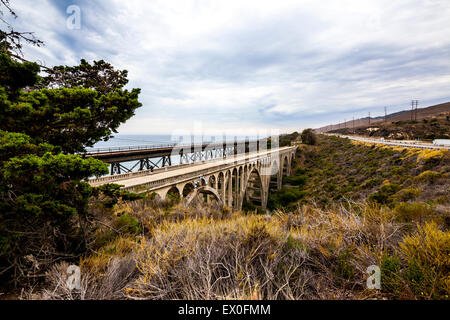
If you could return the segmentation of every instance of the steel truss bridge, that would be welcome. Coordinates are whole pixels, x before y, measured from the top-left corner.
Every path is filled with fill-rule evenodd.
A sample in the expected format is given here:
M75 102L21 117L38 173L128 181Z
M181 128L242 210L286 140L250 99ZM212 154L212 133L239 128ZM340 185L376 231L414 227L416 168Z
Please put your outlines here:
M103 161L110 164L110 174L113 175L138 171L143 171L172 166L172 156L179 156L179 164L185 164L194 163L200 161L205 161L217 158L225 158L230 156L263 149L267 142L264 138L263 140L247 141L221 142L219 143L205 142L201 144L179 145L174 144L170 145L137 146L94 149L86 152L83 156L87 158L92 157ZM125 162L136 162L130 166L124 165Z

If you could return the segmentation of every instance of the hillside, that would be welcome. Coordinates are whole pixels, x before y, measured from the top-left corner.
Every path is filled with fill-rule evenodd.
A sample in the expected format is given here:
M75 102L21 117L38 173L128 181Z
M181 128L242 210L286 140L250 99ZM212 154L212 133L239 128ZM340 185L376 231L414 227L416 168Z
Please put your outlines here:
M232 212L227 207L219 208L199 202L187 207L178 199L162 201L150 195L144 199L132 202L123 202L109 209L95 202L90 205L91 218L100 220L90 252L79 260L84 280L80 291L70 292L60 284L66 281L67 262L55 264L47 274L44 288L28 293L31 297L45 299L196 299L449 299L449 217L450 152L378 147L352 142L347 139L320 136L317 145L299 145L293 176L285 179L283 190L271 194L272 211L261 215L254 211ZM381 290L368 290L366 286L367 268L370 264L381 267L382 283Z
M450 152L442 150L425 150L409 148L398 148L379 145L371 145L331 136L319 136L317 146L300 145L297 154L296 164L293 169L294 175L284 179L285 186L283 191L271 194L269 202L273 210L279 206L294 208L299 204L314 204L325 207L337 201L364 201L369 199L381 204L392 207L403 202L412 202L433 204L436 210L447 215L450 211ZM297 196L292 197L293 201L287 196L293 193Z
M444 113L416 121L404 120L400 120L392 122L381 122L368 126L364 126L353 128L344 128L330 131L330 133L338 133L348 135L354 135L374 137L383 137L387 139L404 140L418 140L450 139L450 112ZM405 118L405 115L399 115L393 119L401 119Z
M317 133L318 132L328 132L336 130L348 128L350 129L363 127L367 127L375 124L379 126L385 121L384 115L377 117L371 117L370 122L368 117L363 118L355 119L355 121L350 120L345 123L340 123L315 129ZM450 102L444 103L424 108L418 108L414 115L414 120L419 121L426 118L441 117L445 117L446 115L450 115ZM386 123L392 123L402 121L411 121L411 109L406 110L389 114L386 117Z

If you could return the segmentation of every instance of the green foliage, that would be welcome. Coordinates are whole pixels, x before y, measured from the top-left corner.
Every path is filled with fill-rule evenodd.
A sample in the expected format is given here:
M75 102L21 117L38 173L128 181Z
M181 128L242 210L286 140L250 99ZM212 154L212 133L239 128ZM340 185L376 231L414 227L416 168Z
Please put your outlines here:
M350 260L353 256L352 251L348 248L347 248L343 250L337 255L337 262L335 266L334 267L334 272L337 277L341 279L347 280L351 280L354 276L355 271L354 270L353 266L351 265Z
M126 214L123 214L116 220L115 225L115 229L122 233L127 233L133 235L137 235L141 232L142 228L140 221L133 217Z
M434 208L430 205L423 203L407 203L403 202L397 204L394 209L396 216L397 220L401 222L416 222L420 223L427 220L431 219L435 217L434 212Z
M9 97L8 98L12 100L16 100L18 96L20 88L23 88L34 85L38 81L39 77L38 75L40 68L36 63L26 62L23 63L12 60L7 54L1 53L0 56L0 87L3 87L8 93Z
M366 189L368 189L376 186L380 184L381 180L380 178L369 178L371 179L367 179L361 186L361 188Z
M295 239L290 233L286 241L288 248L293 249L304 251L309 251L309 249L301 240L297 239Z
M120 90L99 96L97 92L90 89L78 88L61 88L59 89L43 89L37 92L23 93L17 102L7 104L0 114L1 128L6 131L23 133L29 135L35 144L48 143L61 147L63 152L83 152L86 146L93 146L97 141L110 138L112 132L115 132L119 125L134 115L134 110L141 105L137 101L139 90L135 89L130 92Z
M382 290L385 292L389 292L394 298L398 298L401 296L404 285L400 272L402 266L400 260L397 256L391 256L384 254L381 260L381 272Z
M279 145L280 147L289 146L291 145L291 142L295 141L301 135L297 132L294 132L290 134L284 134L279 136Z
M400 254L406 262L407 266L407 270L403 276L408 280L409 287L418 298L437 299L449 299L450 281L449 275L450 269L450 233L439 230L438 226L433 222L418 227L418 232L410 236L406 236L400 244Z
M393 183L391 183L387 182L382 185L379 191L369 196L369 200L375 201L381 204L386 204L392 201L392 197L396 192L400 190L400 185Z
M270 209L274 209L287 206L302 199L305 194L297 188L289 187L283 187L281 190L273 193L269 193L268 201L267 206Z
M284 183L296 186L304 186L307 180L307 176L305 175L295 175L293 176L288 176L283 178L283 183Z
M97 199L107 208L113 208L120 200L127 201L132 201L142 199L145 197L145 194L138 194L123 190L121 190L122 185L112 184L105 184L98 187L93 188L93 196Z
M414 180L418 182L429 183L433 183L443 175L441 173L429 170L426 170L414 178Z
M79 66L54 66L51 70L47 71L48 75L42 79L40 86L47 88L57 88L61 87L70 88L82 87L94 90L100 94L107 94L123 87L129 82L127 78L128 74L128 70L115 70L113 66L103 60L95 61L92 65L82 58Z
M449 299L450 281L449 275L450 261L450 232L441 231L434 222L428 222L421 226L419 224L417 232L411 235L407 235L399 244L399 249L396 255L383 255L381 262L382 280L382 290L390 294L395 298L412 298L411 297L422 299Z
M420 189L412 187L408 187L408 188L403 189L396 193L393 197L394 200L403 201L413 200L419 196L422 192Z
M317 143L317 139L312 129L306 129L302 132L301 136L302 142L305 144L310 145L314 145Z
M92 80L81 79L80 85L85 81L89 82L88 88L81 87L50 89L28 92L18 92L21 87L33 85L38 79L39 67L35 64L15 62L3 53L0 57L0 68L1 72L0 85L0 130L23 133L31 137L33 144L48 143L61 147L63 152L83 152L86 146L91 146L100 140L110 138L112 133L124 122L134 115L134 111L142 105L138 102L139 89L123 90L120 86L124 81L119 81L111 86L110 90L96 91ZM103 79L99 86L107 85Z
M110 87L107 72L99 78L80 76L79 81L73 83L74 87L36 90L39 82L39 66L33 63L13 61L7 54L0 54L0 258L1 269L8 269L12 273L17 272L16 268L24 265L23 257L33 255L37 260L52 261L62 252L67 255L83 252L86 242L89 200L93 192L97 194L102 191L109 193L106 200L113 204L119 198L131 200L140 198L140 196L118 190L114 187L106 187L100 191L91 188L86 181L89 177L105 175L108 171L106 164L93 158L86 158L71 153L84 151L86 146L91 146L100 140L109 138L119 125L131 117L140 105L137 99L140 89L134 89L130 92L121 88L126 82L124 78L118 80L112 79ZM77 79L78 70L71 75L73 82ZM120 72L113 77L126 76L126 72ZM87 88L75 87L86 83ZM26 271L19 271L26 277ZM23 91L26 86L29 90Z
M178 203L181 199L181 197L179 193L172 192L168 192L167 196L166 196L168 199L170 203L175 204L173 203Z

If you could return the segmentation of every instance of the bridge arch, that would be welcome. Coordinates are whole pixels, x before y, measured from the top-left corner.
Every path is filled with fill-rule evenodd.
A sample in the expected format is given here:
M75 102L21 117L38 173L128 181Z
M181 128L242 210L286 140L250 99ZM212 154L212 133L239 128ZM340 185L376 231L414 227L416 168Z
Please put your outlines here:
M239 196L240 195L239 190L239 172L238 168L234 168L232 171L231 180L231 196L230 203L232 208L238 208Z
M202 186L193 190L186 199L186 205L188 205L200 194L209 195L213 196L220 206L222 206L223 202L219 194L216 189L213 188L208 186Z
M267 195L262 178L260 172L258 168L254 167L250 172L247 179L245 186L245 190L244 195L242 200L243 206L259 206L265 209L267 201Z
M189 182L184 185L182 193L183 198L187 198L194 190L195 188L193 183L191 182Z
M226 183L225 190L224 202L226 206L232 207L232 189L233 185L232 181L233 179L232 170L227 170L225 175L225 179Z
M225 200L225 188L226 184L225 180L225 176L224 172L220 172L218 175L217 182L217 188L218 192L223 200L224 202Z
M290 174L289 165L290 163L289 158L286 154L283 158L282 164L282 168L281 168L283 177L284 176L288 176Z
M164 197L161 198L168 199L180 199L181 197L180 191L178 187L176 186L172 186L167 192Z
M208 183L208 181L205 177L201 177L196 180L197 186L206 186Z
M244 175L244 167L242 166L240 166L238 170L238 188L239 196L243 189Z
M216 189L217 188L216 184L217 180L215 175L211 175L208 180L208 186L209 186Z
M269 189L270 190L280 190L281 188L282 181L280 180L282 179L281 170L278 159L274 159L271 163L270 170Z

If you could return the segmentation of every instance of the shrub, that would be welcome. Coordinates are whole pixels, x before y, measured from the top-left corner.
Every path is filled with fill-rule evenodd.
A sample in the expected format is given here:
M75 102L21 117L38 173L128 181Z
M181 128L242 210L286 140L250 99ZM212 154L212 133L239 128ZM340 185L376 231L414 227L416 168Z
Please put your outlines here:
M350 280L353 278L355 272L353 266L351 265L350 260L352 257L352 253L350 249L346 248L340 252L337 256L337 263L335 266L334 271L336 275L339 279Z
M441 173L429 170L426 170L414 178L415 181L427 183L433 183L443 175Z
M437 164L441 161L444 156L448 151L444 150L422 150L419 154L417 160L423 160L425 164L434 165L432 164Z
M381 282L382 290L391 294L395 298L399 298L405 293L403 292L404 286L404 281L401 276L400 272L402 266L399 257L395 256L391 256L384 254L381 260Z
M272 210L278 208L287 206L294 202L296 202L304 197L305 193L296 188L290 187L283 187L282 189L274 193L269 193L269 195L267 207Z
M302 132L301 137L303 144L314 145L317 143L317 139L312 129L306 129Z
M371 200L377 202L381 204L387 204L391 202L392 201L391 196L395 194L400 188L399 184L392 183L385 181L378 192L374 193L369 196L369 200Z
M420 298L435 299L448 299L450 290L450 232L439 230L435 222L428 222L423 226L418 226L417 232L410 236L406 236L400 244L400 254L407 264L407 271L405 275L410 288L415 295Z
M366 189L371 188L376 186L381 182L380 178L370 178L372 179L367 179L361 186L361 188Z
M403 201L413 200L414 199L420 195L422 191L419 189L411 187L410 187L403 189L396 193L393 198L396 200Z
M427 204L423 203L407 203L403 202L396 205L394 210L397 220L401 222L421 222L429 219L434 217L434 212L433 207Z
M129 214L124 214L119 217L115 223L115 229L122 233L126 233L130 234L135 235L139 234L141 231L141 225L140 221L133 217L128 215Z
M297 176L284 177L283 179L285 183L297 186L302 186L306 183L307 179L308 178L304 175L295 175Z
M397 192L400 188L401 187L397 184L393 183L386 182L388 183L384 183L380 189L381 192L391 195Z

